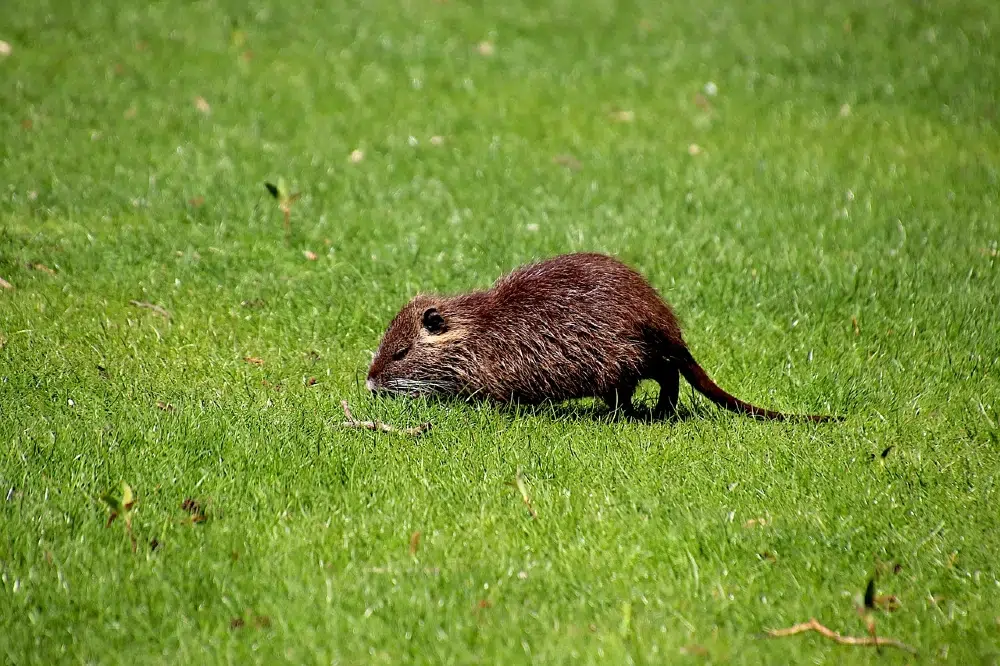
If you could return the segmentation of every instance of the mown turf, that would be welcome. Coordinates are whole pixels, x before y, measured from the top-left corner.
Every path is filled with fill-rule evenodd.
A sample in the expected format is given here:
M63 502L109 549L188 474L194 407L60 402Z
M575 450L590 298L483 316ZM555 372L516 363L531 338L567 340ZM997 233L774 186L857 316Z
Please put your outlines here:
M400 3L72 2L13 0L4 6L0 36L11 48L0 64L0 275L15 288L0 290L0 658L7 663L420 662L704 663L906 662L906 653L837 646L815 635L765 640L760 632L816 617L836 631L866 634L856 608L873 573L878 595L896 595L898 611L874 611L876 632L913 644L925 661L996 663L1000 658L1000 466L999 51L1000 5L994 2L633 2L473 3L414 0ZM844 413L843 424L760 424L723 413L684 390L686 418L677 423L624 423L590 403L529 410L370 399L361 380L382 328L414 292L479 288L524 261L585 248L617 254L646 273L680 313L694 354L723 386L740 396L782 410ZM435 427L421 439L340 428L340 399L349 399L358 417ZM102 494L134 488L133 550L123 516L110 524ZM263 186L282 178L298 192L286 241L281 210ZM514 482L519 468L537 518L533 520ZM161 305L170 316L129 303Z

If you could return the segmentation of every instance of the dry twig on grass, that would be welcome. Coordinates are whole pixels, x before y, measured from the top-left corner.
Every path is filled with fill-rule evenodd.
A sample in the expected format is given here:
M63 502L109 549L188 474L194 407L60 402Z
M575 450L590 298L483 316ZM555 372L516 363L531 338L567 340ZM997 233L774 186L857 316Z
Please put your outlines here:
M359 421L354 418L350 410L347 400L342 400L341 404L347 419L342 425L347 427L367 429L375 431L392 432L396 432L413 436L420 436L432 427L432 423L425 423L415 427L407 428L400 428L378 421Z
M135 300L131 300L130 304L136 307L141 308L148 309L161 316L167 319L171 319L171 314L163 307L152 303Z
M765 631L768 637L783 637L811 631L815 631L839 644L846 645L879 647L884 646L894 647L917 655L915 648L895 639L873 636L858 637L844 636L820 624L814 617L807 622L801 623L785 629L773 629Z

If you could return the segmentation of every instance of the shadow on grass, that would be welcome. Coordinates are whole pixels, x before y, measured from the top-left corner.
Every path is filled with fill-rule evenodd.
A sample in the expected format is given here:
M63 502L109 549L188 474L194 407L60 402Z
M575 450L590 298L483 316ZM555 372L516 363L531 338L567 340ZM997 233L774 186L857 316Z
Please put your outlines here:
M580 422L587 421L609 423L635 422L644 423L677 423L691 420L712 418L720 411L695 401L692 405L681 405L676 413L664 414L656 411L652 400L636 400L631 411L620 406L613 408L596 398L587 398L555 402L548 401L537 404L511 403L498 403L485 398L475 396L459 397L428 394L415 396L385 394L373 395L363 388L360 375L356 378L355 395L350 399L352 403L372 400L377 404L406 404L419 409L420 404L438 407L458 406L492 410L499 414L509 417L527 416L565 422Z
M653 423L674 423L696 419L711 418L715 410L696 405L691 408L683 406L674 414L667 415L658 413L651 405L640 403L636 404L633 410L608 407L599 400L585 399L560 402L545 402L537 404L505 403L497 403L484 399L435 396L428 395L417 398L411 398L404 396L378 396L375 400L405 401L410 400L440 407L457 406L492 409L497 413L509 417L522 417L547 418L554 421L571 422L588 421L610 423L630 422Z
M650 405L639 403L631 411L620 408L612 408L596 401L571 401L556 403L543 403L536 405L498 405L499 413L547 418L560 421L590 421L610 423L628 422L651 423L674 423L711 417L712 411L696 405L692 408L683 406L674 414L660 414Z

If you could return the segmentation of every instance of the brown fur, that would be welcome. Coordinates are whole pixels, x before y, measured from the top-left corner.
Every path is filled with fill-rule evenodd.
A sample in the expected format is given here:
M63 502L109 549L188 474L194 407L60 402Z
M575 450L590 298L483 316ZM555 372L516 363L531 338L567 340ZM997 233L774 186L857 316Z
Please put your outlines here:
M405 305L389 325L369 370L367 385L371 391L413 395L478 396L501 402L535 403L598 396L613 407L619 404L631 410L631 399L638 383L646 378L657 381L661 388L656 411L668 415L676 412L680 374L718 406L755 417L780 420L792 417L738 400L715 384L687 350L675 314L641 275L617 260L600 254L568 254L520 268L498 280L491 289L450 297L419 295ZM803 416L814 421L828 420L826 416Z

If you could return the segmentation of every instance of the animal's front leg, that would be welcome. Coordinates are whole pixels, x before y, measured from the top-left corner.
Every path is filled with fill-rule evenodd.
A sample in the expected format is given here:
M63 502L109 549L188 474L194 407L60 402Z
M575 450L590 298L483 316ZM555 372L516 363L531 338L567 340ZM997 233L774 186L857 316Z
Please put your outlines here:
M602 399L608 406L612 410L622 410L627 416L635 416L636 412L632 401L632 397L636 388L635 384L615 388L604 395Z

